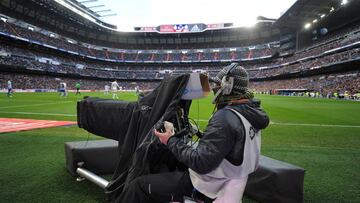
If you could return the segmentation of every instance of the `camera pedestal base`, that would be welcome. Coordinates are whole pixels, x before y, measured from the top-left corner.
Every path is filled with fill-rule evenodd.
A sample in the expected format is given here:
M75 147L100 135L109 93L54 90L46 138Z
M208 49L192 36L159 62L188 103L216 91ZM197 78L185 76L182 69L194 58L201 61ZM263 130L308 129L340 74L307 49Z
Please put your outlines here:
M267 157L261 155L259 167L256 171L249 176L245 192L246 195L260 202L275 203L283 202L292 203L303 202L303 185L305 170L297 166L284 162ZM113 174L117 165L118 159L118 145L117 141L111 140L96 140L92 141L70 142L65 143L66 168L73 177L79 177L78 169L89 172L91 180L92 175L90 173L101 175L106 174ZM106 187L106 184L101 184L105 181L100 181L98 185L103 188ZM81 167L79 167L78 163L81 163Z

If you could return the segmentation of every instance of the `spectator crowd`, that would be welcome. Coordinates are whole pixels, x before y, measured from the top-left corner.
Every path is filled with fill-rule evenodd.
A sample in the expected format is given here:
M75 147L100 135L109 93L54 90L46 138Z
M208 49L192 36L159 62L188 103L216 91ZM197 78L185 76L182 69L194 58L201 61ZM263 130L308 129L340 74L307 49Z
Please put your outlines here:
M359 92L359 72L350 72L345 70L341 73L281 80L270 80L274 77L285 76L290 74L305 73L312 70L322 69L346 62L360 60L360 25L354 26L332 35L311 46L290 55L279 56L265 60L253 60L266 56L272 56L277 50L276 44L266 44L247 47L240 47L233 49L212 49L200 51L191 50L183 51L176 50L158 53L149 51L133 50L129 52L113 52L106 49L101 50L88 47L81 43L75 42L58 35L48 35L36 30L27 29L21 26L7 22L0 21L0 31L22 38L32 40L58 48L82 54L82 57L66 53L57 54L58 51L46 52L40 51L34 46L22 46L18 44L14 45L0 41L0 69L10 69L14 72L32 71L41 75L54 75L52 76L41 76L7 73L1 73L1 84L8 80L13 80L15 88L24 89L57 89L59 82L59 78L67 82L70 86L80 80L68 78L84 78L82 88L96 90L103 89L106 81L116 79L123 81L136 81L141 88L153 88L156 83L146 81L158 81L169 75L176 75L199 71L204 71L213 76L227 63L232 60L249 59L240 63L248 70L251 80L266 80L262 82L252 82L252 88L260 92L264 92L274 89L283 89L302 88L318 92L322 96L331 94L335 92L346 92L354 94ZM184 64L172 63L147 64L135 62L163 62L176 61L197 62L204 61L218 61L217 63L207 63L203 66L199 63L188 63ZM120 62L110 62L105 59L114 59L122 61L133 61L132 65ZM133 88L131 84L123 82L122 87ZM98 57L98 60L90 59L84 56ZM219 61L228 61L224 63Z

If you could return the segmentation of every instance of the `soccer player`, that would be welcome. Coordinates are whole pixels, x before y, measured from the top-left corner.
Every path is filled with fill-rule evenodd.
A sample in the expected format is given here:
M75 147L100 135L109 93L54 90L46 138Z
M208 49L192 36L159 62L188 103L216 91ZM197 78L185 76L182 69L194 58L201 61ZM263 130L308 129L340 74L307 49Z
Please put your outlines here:
M109 85L105 85L104 88L104 94L109 94L110 85L109 87Z
M136 95L139 95L140 93L140 87L138 86L135 87Z
M81 88L80 82L77 82L75 86L76 88L76 95L80 94L81 96L80 90L80 86Z
M60 85L60 96L64 97L67 96L66 83L65 82L61 82Z
M8 90L7 95L8 97L12 97L12 91L13 93L12 87L12 83L10 80L7 82L8 86Z
M120 90L120 87L117 82L116 80L111 83L111 88L113 95L113 99L118 99L118 97L117 92L119 88Z

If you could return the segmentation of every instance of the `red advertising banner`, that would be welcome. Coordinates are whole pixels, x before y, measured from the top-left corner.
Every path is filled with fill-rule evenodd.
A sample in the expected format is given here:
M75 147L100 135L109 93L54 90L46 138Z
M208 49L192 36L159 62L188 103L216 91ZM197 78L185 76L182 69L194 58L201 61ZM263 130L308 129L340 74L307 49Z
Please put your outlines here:
M174 27L173 29L173 25L161 25L160 28L160 30L158 31L163 32L175 32Z

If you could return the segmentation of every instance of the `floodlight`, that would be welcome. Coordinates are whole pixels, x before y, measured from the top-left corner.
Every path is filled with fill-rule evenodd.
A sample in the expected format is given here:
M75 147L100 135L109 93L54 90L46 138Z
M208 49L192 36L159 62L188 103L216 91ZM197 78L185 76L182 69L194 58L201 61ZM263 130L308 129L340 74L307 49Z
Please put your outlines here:
M334 7L331 7L330 12L333 12L335 10Z
M311 27L311 23L306 23L304 26L305 29L309 29Z
M318 21L318 19L314 19L313 22L313 23L317 23Z
M348 3L348 0L342 0L341 5L344 5Z
M325 14L321 14L321 16L319 17L324 18L325 16Z

